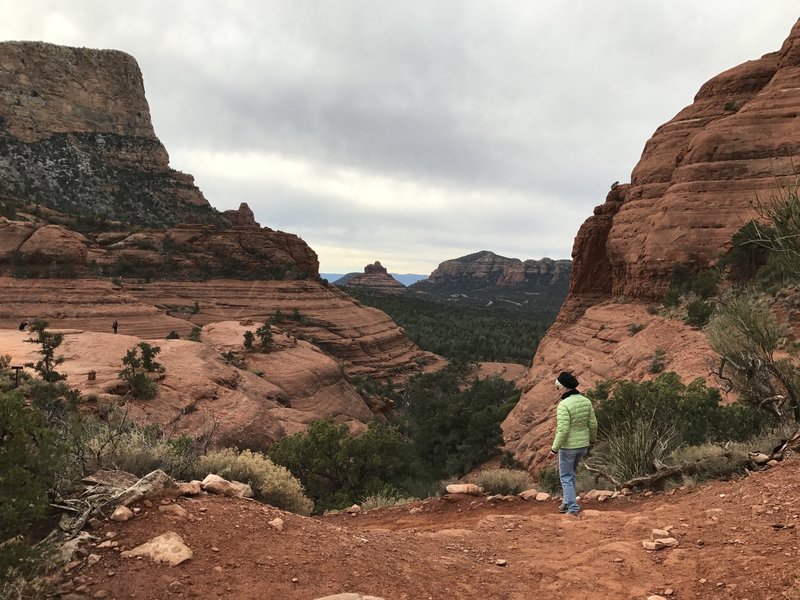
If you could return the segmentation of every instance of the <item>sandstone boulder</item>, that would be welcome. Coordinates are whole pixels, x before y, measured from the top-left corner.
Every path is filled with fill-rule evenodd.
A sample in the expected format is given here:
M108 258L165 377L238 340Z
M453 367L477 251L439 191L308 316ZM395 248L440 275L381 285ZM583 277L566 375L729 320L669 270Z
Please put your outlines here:
M253 492L249 484L233 481L229 481L215 474L208 474L201 483L202 489L207 492L219 495L228 496L233 496L246 498L250 498L254 496Z
M85 264L87 255L86 238L80 234L60 225L45 225L35 230L18 249L24 261L30 264L46 264L54 262L76 266L81 266Z
M120 556L127 557L146 557L160 563L166 563L172 566L175 566L193 557L193 552L185 543L181 536L174 532L168 532L150 540L147 542L131 550L122 552Z
M483 495L483 490L475 484L467 483L465 484L451 484L446 486L447 493L452 494L464 494L468 495L479 496Z

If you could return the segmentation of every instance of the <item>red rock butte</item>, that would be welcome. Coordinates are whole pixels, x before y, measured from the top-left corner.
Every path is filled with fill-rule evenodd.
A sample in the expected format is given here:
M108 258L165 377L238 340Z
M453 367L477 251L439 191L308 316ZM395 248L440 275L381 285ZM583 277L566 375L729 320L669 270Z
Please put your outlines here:
M525 465L542 461L552 437L557 394L552 381L560 370L573 370L585 390L604 378L641 380L651 376L646 368L657 347L665 352L667 370L677 371L686 382L704 376L712 386L720 383L709 377L708 362L713 356L703 334L682 324L652 315L645 309L649 301L660 301L669 284L676 264L706 269L731 247L731 237L747 222L757 217L755 201L767 201L788 185L796 185L800 155L800 27L798 20L780 50L725 71L703 85L690 105L657 129L648 142L628 184L613 186L605 201L581 227L574 242L570 292L554 326L540 343L521 400L503 424L507 445ZM632 336L630 325L644 326L642 331Z

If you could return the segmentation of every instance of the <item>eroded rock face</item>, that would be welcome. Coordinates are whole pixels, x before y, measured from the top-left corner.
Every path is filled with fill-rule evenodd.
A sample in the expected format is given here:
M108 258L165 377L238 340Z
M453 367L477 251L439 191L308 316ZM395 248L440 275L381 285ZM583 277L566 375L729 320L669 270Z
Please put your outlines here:
M259 227L260 225L255 220L253 211L249 207L247 203L241 203L239 208L236 210L227 210L222 213L226 220L234 226L247 227Z
M470 255L442 262L431 274L428 279L417 283L412 286L422 289L426 286L454 282L464 283L471 282L482 285L493 284L504 286L511 286L529 283L551 284L559 282L566 282L571 268L571 260L553 260L548 258L522 261L515 258L506 258L489 251L482 251Z
M800 159L800 53L800 20L779 52L772 53L725 71L702 86L691 104L654 132L632 174L630 186L620 186L616 193L582 229L576 242L574 289L575 293L595 287L593 273L600 269L603 292L607 290L610 269L611 294L658 300L669 284L674 265L688 264L703 268L713 264L730 245L732 236L747 221L757 216L753 204L780 192L780 186L794 183ZM611 219L611 226L603 243L601 232ZM586 253L588 240L597 251Z
M800 156L800 24L798 20L780 51L745 63L714 77L700 89L693 103L656 131L647 143L629 184L613 187L606 200L580 228L573 247L573 268L569 294L555 323L538 347L520 402L503 424L505 440L520 461L538 466L552 440L558 395L552 382L560 370L574 370L584 391L605 378L641 380L655 376L649 369L656 348L664 350L667 370L676 371L686 383L703 376L711 386L723 387L709 375L709 365L716 359L703 334L677 322L650 315L645 303L660 300L670 283L674 267L679 264L703 268L710 266L729 248L732 236L756 214L752 206L756 199L768 200L780 185L794 182ZM641 332L632 335L630 327L636 324L646 326Z
M0 180L6 194L70 213L160 226L184 222L223 222L194 184L191 176L170 169L167 152L154 133L139 67L131 55L117 51L67 47L37 42L2 42L0 46Z
M366 288L386 294L400 294L404 292L406 287L387 272L387 269L378 261L374 262L376 263L365 265L363 274L356 275L348 279L343 285L346 287L355 287Z
M18 248L20 256L27 262L31 264L45 264L56 261L73 266L83 266L86 262L87 253L86 240L83 235L59 225L46 225L35 230Z

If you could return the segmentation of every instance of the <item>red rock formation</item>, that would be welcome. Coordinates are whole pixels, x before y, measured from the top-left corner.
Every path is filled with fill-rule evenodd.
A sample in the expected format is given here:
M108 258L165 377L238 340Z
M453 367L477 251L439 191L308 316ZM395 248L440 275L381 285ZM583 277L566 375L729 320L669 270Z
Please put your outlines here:
M364 269L364 273L349 278L345 283L341 284L345 287L351 287L366 288L386 294L401 294L405 292L406 287L389 274L384 266L377 260L375 263L366 265Z
M238 210L227 210L222 213L224 217L232 226L251 227L259 227L260 225L255 220L253 211L249 207L247 203L240 203Z
M585 390L604 378L642 380L653 376L648 369L657 348L665 352L668 370L674 370L687 382L697 377L709 378L709 365L715 360L702 332L689 329L684 324L652 316L645 308L647 300L659 300L669 285L673 268L680 263L706 268L730 247L731 236L756 215L752 203L757 199L768 200L783 184L795 182L800 153L800 24L798 20L780 51L745 63L714 77L700 89L693 103L655 131L633 173L630 185L614 186L606 200L582 226L575 240L569 295L554 326L540 343L520 402L503 424L506 443L522 462L539 464L552 437L557 393L552 382L560 370L574 370ZM631 326L645 325L645 329L633 336ZM710 385L720 384L711 377Z
M656 131L645 147L641 160L633 171L631 184L622 196L622 205L616 215L605 245L612 272L612 293L630 297L659 298L668 286L672 269L675 264L692 264L703 267L713 263L730 245L731 236L746 222L757 216L752 206L757 199L768 200L782 185L794 184L800 157L800 94L796 91L800 86L800 24L798 20L780 51L735 67L713 78L700 89L693 103Z
M415 287L423 290L426 286L454 282L464 283L469 282L482 285L493 284L504 286L513 286L528 283L551 283L564 279L568 276L571 264L569 260L554 260L545 257L541 261L529 260L523 262L515 258L506 258L489 251L482 251L470 255L442 262L431 274L428 279L417 283Z
M168 153L154 134L139 67L133 57L120 51L72 48L37 42L1 42L0 50L0 190L10 196L52 207L71 214L99 217L159 226L185 222L223 222L195 185L191 176L170 169Z

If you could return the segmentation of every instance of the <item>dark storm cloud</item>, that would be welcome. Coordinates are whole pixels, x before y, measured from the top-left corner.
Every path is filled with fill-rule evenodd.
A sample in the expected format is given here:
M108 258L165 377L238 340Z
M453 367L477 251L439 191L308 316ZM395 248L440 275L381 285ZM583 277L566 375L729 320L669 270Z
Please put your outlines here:
M179 168L191 172L212 203L224 209L247 200L265 225L298 233L315 247L357 248L376 259L405 247L428 252L431 267L459 248L514 252L518 258L568 257L574 233L615 180L627 180L649 135L690 101L701 84L720 71L779 47L798 15L794 1L770 2L769 10L745 0L573 2L484 1L393 2L356 1L108 2L99 0L0 2L5 18L0 31L5 38L31 38L75 45L119 48L135 55L142 69L155 128ZM302 180L293 179L284 162L303 163ZM324 269L347 270L341 263L320 252ZM248 170L236 167L236 156L253 156ZM423 235L435 219L443 219L434 235ZM226 172L214 167L225 156Z

